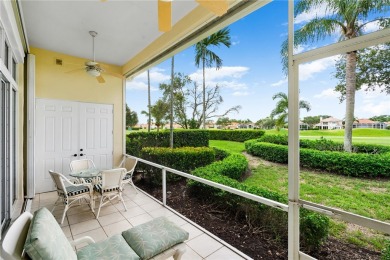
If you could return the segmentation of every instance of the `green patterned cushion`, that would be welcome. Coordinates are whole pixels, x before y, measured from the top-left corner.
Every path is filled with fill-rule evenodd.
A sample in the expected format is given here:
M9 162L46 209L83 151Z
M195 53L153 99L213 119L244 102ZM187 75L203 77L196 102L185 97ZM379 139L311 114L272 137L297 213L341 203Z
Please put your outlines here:
M33 259L62 259L66 260L77 259L76 253L74 251L53 215L52 215L50 211L45 208L42 208L34 213L34 216L30 225L24 247L25 252Z
M106 240L97 243L91 244L85 247L78 251L77 256L79 260L92 260L90 259L108 260L121 259L136 260L140 259L138 255L131 249L122 236L119 234L111 237Z
M148 259L166 250L171 247L188 239L189 235L186 231L174 224L164 217L160 217L153 220L135 227L126 231L122 232L122 235L135 252L143 259Z

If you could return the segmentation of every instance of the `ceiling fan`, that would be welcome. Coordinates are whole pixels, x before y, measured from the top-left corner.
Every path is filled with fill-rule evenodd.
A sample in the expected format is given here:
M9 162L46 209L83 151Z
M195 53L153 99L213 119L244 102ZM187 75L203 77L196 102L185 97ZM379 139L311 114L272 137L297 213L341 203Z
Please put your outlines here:
M93 44L92 48L93 52L93 59L94 60L85 62L84 68L73 70L66 73L70 73L81 70L85 70L89 75L96 78L99 83L105 83L105 79L103 78L102 73L108 74L113 76L116 77L123 79L122 75L116 73L110 72L102 68L102 67L99 63L95 61L95 47L94 40L98 33L94 31L89 31L89 33L92 37Z
M166 32L171 30L172 24L171 18L172 16L172 1L174 0L158 0L158 23L159 31ZM226 13L228 9L228 1L226 0L196 0L197 3L207 9L211 12L218 16L220 16Z

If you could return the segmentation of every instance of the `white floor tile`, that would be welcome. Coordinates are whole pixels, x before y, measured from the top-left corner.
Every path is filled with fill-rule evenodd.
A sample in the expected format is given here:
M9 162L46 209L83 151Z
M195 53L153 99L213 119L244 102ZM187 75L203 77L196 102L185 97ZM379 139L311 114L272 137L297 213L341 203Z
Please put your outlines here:
M99 216L98 220L102 227L103 226L104 226L121 221L125 219L122 214L118 213L120 212L116 212L114 213L102 216Z
M128 219L130 223L134 226L136 226L144 223L148 221L153 220L153 219L149 214L145 213L146 214L139 215L135 217L131 218Z
M127 230L133 227L127 220L123 220L109 225L104 226L103 228L106 234L110 237L116 234L119 234L126 230Z
M71 225L70 226L71 231L73 236L89 231L94 229L101 228L101 226L97 220L95 219L91 219L93 220L90 220L75 224Z
M245 259L226 247L222 247L222 248L218 250L206 258L208 260L218 260L223 259L236 260L240 260Z
M222 244L221 244L209 236L205 234L203 234L199 236L185 243L190 247L198 254L202 257L204 258L210 255L215 252L222 247Z

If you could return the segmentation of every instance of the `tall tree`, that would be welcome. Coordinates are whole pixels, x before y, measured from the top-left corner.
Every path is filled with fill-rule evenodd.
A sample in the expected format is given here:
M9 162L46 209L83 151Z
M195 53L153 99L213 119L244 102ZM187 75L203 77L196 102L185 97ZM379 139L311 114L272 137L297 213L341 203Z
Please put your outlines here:
M356 90L360 90L364 86L366 91L372 91L378 89L386 94L390 94L390 42L385 44L375 46L357 51L356 80ZM345 101L346 87L346 62L345 55L341 56L336 63L336 70L335 77L340 81L336 86L335 90L341 93L340 102Z
M173 85L174 92L173 97L174 114L175 122L186 129L197 129L202 125L203 119L203 113L201 108L202 104L202 93L201 88L196 82L192 82L189 77L181 73L176 73L174 79ZM218 85L213 88L206 88L206 114L205 112L206 120L215 117L223 117L233 112L237 112L242 108L239 106L235 106L230 108L220 115L217 114L219 105L224 101L220 93L220 89ZM164 84L160 84L160 88L163 92L163 100L168 103L171 89L171 84Z
M174 113L173 108L174 96L173 98L174 88L172 87L170 89L170 127L170 148L173 148L173 127ZM175 86L174 85L174 56L172 56L171 65L171 86Z
M126 103L126 125L132 127L138 123L138 116L136 112L131 110Z
M216 69L221 68L222 64L222 59L214 52L209 48L213 46L219 47L220 45L224 45L229 48L231 44L230 32L228 28L225 28L196 43L195 48L195 64L198 68L202 65L203 84L202 82L203 90L203 128L205 128L206 120L206 94L205 71L205 67L211 67L215 64Z
M325 6L326 15L322 17L315 17L295 32L294 44L298 46L306 43L313 42L324 39L337 33L340 33L340 40L351 39L362 35L363 29L369 22L376 21L380 21L386 18L379 15L389 10L390 4L390 0L300 0L295 7L295 15L311 12L317 8L321 8ZM353 51L345 54L345 98L346 104L345 121L344 150L348 152L352 151L352 129L354 118L356 83L356 77L357 51ZM287 59L287 40L282 45L282 52L285 66Z
M169 109L169 104L160 99L151 107L151 114L154 118L155 120L155 124L157 128L157 132L158 132L160 127L165 123L168 117Z
M277 103L275 108L271 111L271 113L270 117L273 118L277 116L275 123L278 128L278 129L284 126L285 123L288 116L288 95L282 92L279 92L272 96L273 100L278 99L279 99ZM309 102L301 100L300 102L299 100L299 108L302 109L306 109L306 111L310 111L311 109Z
M148 132L150 132L151 128L151 113L150 108L151 110L151 95L150 86L151 88L150 83L150 72L151 71L147 70L148 87L148 110L147 114L148 118Z

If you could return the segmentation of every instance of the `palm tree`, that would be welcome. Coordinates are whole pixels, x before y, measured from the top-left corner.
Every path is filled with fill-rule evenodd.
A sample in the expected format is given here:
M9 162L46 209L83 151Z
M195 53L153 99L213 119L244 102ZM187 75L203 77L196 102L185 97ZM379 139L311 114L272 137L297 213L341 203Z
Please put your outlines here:
M173 113L174 115L173 107L173 103L174 81L174 56L172 56L171 65L171 81L170 98L170 148L173 148Z
M276 125L278 130L282 127L283 127L286 122L286 120L288 116L288 95L282 92L280 92L272 96L273 100L278 99L280 99L279 100L276 105L275 109L272 110L270 116L272 120L275 116L279 116L278 117L275 122L275 126ZM309 102L301 100L299 103L299 108L302 109L306 109L306 111L310 111L311 109Z
M211 46L215 46L219 47L222 44L229 48L231 44L230 32L228 28L225 28L196 43L195 48L195 65L199 68L200 65L202 65L203 79L203 112L202 116L203 124L203 128L205 128L206 115L206 94L205 87L206 89L205 82L205 67L211 67L214 63L217 69L221 68L222 64L222 59L214 52L210 48Z
M303 13L310 12L316 8L326 6L326 15L323 17L316 17L295 32L294 44L297 46L305 43L318 41L339 32L341 40L351 39L362 35L364 26L371 22L386 19L379 16L369 20L369 18L389 10L389 0L300 0L295 7L295 15ZM351 152L352 148L352 130L354 115L356 84L356 77L357 51L353 51L346 54L346 104L345 123L344 146L344 151ZM286 65L287 41L283 43L282 53Z

